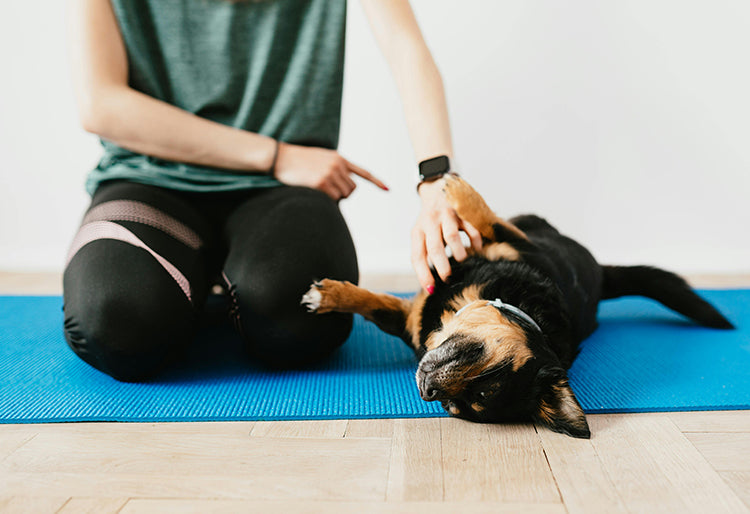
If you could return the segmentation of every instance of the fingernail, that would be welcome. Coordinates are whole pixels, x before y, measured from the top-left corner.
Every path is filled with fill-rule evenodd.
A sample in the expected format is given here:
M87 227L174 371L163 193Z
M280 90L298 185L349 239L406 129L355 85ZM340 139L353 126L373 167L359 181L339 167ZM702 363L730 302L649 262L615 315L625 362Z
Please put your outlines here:
M433 294L434 290L434 285L431 285L426 288L426 289L429 295Z

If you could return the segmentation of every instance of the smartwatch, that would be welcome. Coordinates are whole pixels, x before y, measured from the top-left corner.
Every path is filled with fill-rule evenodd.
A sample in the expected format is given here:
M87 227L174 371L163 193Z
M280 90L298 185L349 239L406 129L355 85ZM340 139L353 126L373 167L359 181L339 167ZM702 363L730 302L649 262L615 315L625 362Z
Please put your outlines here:
M419 162L419 184L426 182L432 182L451 172L449 157L442 155Z

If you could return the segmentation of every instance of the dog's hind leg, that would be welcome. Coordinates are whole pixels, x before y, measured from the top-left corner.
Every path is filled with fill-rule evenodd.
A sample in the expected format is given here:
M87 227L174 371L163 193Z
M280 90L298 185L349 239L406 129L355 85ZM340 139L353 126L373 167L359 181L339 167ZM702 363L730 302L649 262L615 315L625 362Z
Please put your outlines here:
M488 242L498 242L518 240L529 240L524 232L510 222L499 217L491 210L479 193L475 190L465 181L456 175L444 175L444 190L447 200L461 219L470 223L480 232L484 240Z
M348 282L325 279L314 283L303 297L301 302L310 312L321 314L334 311L359 314L368 320L374 323L383 331L401 338L415 350L418 346L418 341L414 341L412 330L413 321L409 319L414 306L421 310L422 303L419 299L411 300L396 297L388 294L374 293Z

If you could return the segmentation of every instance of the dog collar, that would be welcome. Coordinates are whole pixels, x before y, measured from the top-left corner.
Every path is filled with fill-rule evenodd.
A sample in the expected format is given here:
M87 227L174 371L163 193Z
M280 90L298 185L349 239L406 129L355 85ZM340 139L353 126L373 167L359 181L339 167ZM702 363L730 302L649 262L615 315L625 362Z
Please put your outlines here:
M541 327L525 312L516 306L503 302L499 297L494 300L485 302L488 305L492 305L503 313L503 311L510 312L527 322L539 332L542 333ZM457 311L454 316L458 316L471 304L467 304Z

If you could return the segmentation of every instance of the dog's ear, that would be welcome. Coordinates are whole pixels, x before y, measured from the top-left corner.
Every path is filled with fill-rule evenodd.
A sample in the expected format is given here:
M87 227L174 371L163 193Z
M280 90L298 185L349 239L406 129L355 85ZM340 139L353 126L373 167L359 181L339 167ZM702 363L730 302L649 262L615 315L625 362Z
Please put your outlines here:
M554 431L563 433L578 438L590 438L590 431L583 410L577 400L568 382L567 374L563 368L555 366L545 366L540 369L536 377L535 388L537 393L534 420L545 425Z

